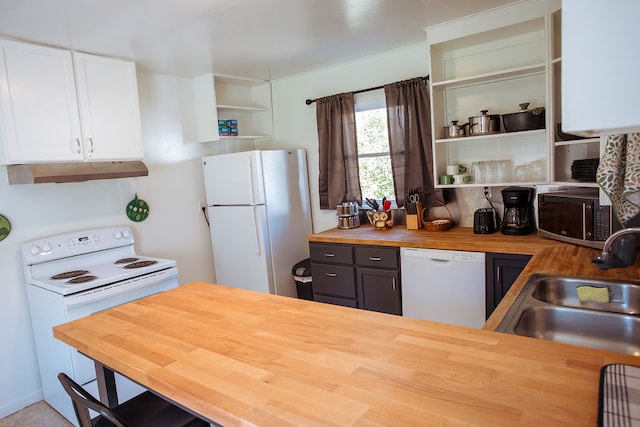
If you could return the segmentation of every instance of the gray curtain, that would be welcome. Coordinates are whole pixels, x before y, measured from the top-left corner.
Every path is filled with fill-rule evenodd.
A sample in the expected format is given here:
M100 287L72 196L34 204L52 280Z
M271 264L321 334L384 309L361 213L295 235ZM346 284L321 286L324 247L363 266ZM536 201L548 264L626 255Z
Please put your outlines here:
M433 161L429 91L425 80L420 77L390 84L384 86L387 108L389 137L392 171L394 180L396 200L399 207L405 205L406 193L408 189L416 189L423 194L423 202L427 208L435 200L442 201L442 190L434 188L433 175Z
M344 93L323 98L316 100L316 109L319 145L319 193L321 209L335 209L338 204L349 201L362 201L361 188L360 190L354 98L353 93Z

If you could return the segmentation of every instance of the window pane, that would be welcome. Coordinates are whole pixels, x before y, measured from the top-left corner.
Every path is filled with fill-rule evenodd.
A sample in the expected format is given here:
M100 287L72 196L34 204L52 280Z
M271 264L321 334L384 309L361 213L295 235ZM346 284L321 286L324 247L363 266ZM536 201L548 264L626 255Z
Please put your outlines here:
M390 156L380 156L378 157L367 157L359 159L359 169L361 189L364 197L370 198L381 199L385 197L388 199L395 199L391 169Z
M393 180L391 172L391 162L388 135L386 105L383 90L377 90L356 95L356 118L360 176L360 183L363 197L381 200L384 196L390 200L395 200Z
M356 113L357 134L358 146L358 151L359 155L373 153L389 153L389 148L386 109L376 109Z

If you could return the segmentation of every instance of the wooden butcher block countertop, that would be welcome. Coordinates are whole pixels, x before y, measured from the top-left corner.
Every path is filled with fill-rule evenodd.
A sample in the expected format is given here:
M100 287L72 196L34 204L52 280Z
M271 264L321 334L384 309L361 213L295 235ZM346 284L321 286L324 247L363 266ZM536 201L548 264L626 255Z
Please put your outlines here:
M639 281L640 277L639 260L631 267L606 270L600 270L591 262L592 258L600 254L600 250L593 249L539 237L534 234L525 236L507 236L499 232L491 234L474 234L472 228L454 227L450 230L438 232L422 230L408 230L402 226L395 226L389 230L378 231L372 226L367 225L352 229L332 229L309 236L308 241L371 245L398 246L434 249L521 254L529 254L533 256L522 273L514 283L499 305L484 325L484 329L495 330L522 289L530 275L536 273L628 280Z
M449 325L203 283L193 283L55 327L53 336L117 371L213 421L229 426L247 425L270 426L473 426L595 426L597 421L599 371L608 363L639 364L636 357L488 331Z

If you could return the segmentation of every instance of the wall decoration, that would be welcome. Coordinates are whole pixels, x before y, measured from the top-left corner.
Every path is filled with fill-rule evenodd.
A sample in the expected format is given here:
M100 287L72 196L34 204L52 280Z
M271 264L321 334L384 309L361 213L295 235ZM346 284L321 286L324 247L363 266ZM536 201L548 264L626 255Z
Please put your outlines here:
M147 203L143 200L138 198L137 193L132 201L129 202L126 208L126 215L131 221L138 222L144 221L148 217L149 213L149 207Z
M0 241L4 240L10 233L11 231L11 224L10 222L4 215L0 214Z

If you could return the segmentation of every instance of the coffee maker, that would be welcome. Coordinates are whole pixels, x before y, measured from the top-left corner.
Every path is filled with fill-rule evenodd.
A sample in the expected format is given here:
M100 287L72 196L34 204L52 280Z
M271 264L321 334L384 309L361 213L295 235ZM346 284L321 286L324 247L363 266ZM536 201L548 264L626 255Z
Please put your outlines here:
M501 230L502 234L509 235L526 235L531 233L534 229L533 220L532 197L533 189L522 187L506 187L501 191L504 205L504 212Z

